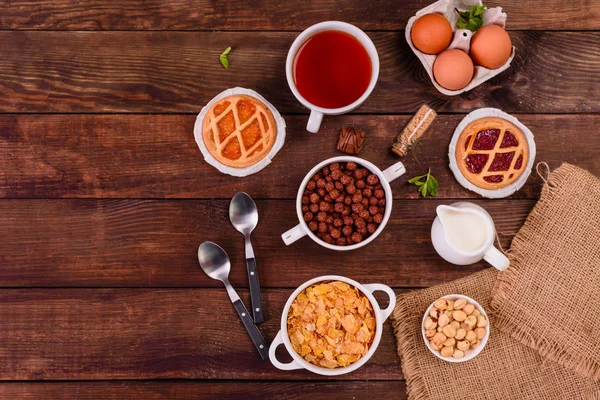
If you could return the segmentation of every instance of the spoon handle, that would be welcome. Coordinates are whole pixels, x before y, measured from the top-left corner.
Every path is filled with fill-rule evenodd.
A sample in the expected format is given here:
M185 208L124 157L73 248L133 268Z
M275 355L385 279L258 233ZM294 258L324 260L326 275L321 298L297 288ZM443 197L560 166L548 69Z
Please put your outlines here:
M260 324L264 322L264 312L262 304L260 287L256 262L255 258L251 257L246 259L247 269L249 284L250 293L252 308L253 319L256 324Z
M243 304L241 300L237 299L233 304L241 319L259 354L263 361L268 358L268 353L269 347L256 325L253 321L252 318Z

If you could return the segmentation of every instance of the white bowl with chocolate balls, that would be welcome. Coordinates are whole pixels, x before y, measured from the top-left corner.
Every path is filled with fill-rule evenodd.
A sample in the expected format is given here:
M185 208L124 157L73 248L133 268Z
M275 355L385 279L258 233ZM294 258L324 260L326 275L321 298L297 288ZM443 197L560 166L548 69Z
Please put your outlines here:
M353 250L364 246L372 241L381 233L390 217L393 198L389 182L403 175L406 171L401 161L382 171L369 161L351 156L340 156L327 159L318 164L308 172L299 187L296 204L299 223L281 236L285 244L289 245L306 235L320 245L329 249L341 251Z
M423 317L421 330L423 339L427 347L436 357L449 362L465 362L477 356L484 348L488 341L490 333L490 325L488 315L478 302L467 296L459 294L450 294L437 299L428 308Z

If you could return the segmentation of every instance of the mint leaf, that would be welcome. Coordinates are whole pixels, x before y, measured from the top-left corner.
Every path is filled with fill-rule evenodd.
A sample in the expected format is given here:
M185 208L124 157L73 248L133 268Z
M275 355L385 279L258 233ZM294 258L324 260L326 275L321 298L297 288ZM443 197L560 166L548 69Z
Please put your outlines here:
M423 178L427 176L427 174L419 176L413 178L408 181L408 183L414 184L419 181Z
M464 11L462 12L457 9L455 9L458 14L458 17L456 25L456 29L468 29L474 32L478 30L483 24L483 14L486 8L484 5L479 6L477 5L472 5L470 11Z
M435 196L437 194L438 190L438 182L431 174L427 182L427 189L429 193L431 196Z
M223 66L223 67L227 69L229 65L229 62L227 56L231 50L233 48L231 47L227 47L219 57L220 61Z
M432 196L436 195L438 191L438 181L434 178L429 169L427 174L415 177L409 180L408 183L416 185L420 194L425 198L428 194Z

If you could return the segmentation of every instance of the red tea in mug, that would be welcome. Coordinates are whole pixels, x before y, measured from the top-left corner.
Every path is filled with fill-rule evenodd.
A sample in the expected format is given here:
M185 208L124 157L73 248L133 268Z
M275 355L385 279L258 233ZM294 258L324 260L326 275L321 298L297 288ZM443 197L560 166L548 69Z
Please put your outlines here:
M309 102L317 106L325 108L340 108L351 104L362 96L368 88L371 79L372 71L371 59L365 47L353 36L344 32L335 30L330 30L318 33L309 38L299 49L295 57L293 69L294 82L300 94Z

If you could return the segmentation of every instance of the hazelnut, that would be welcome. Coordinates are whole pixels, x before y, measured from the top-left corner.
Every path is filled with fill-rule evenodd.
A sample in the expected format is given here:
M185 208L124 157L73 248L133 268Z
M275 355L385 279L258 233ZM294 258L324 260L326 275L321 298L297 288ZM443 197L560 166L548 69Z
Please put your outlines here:
M438 320L438 325L443 328L444 327L450 323L450 320L446 314L441 314Z
M445 346L441 349L440 354L444 357L449 357L454 354L454 349L453 347Z
M477 336L475 332L473 331L468 331L465 337L465 339L469 342L473 342L473 341L477 340Z
M473 312L475 308L475 306L473 304L469 303L463 307L463 311L468 315L471 315Z
M449 338L454 338L456 334L456 329L454 328L450 325L446 325L445 327L444 325L442 332Z
M446 341L447 337L441 332L437 332L432 339L432 341L439 345Z
M464 321L467 317L464 311L458 310L457 311L453 311L453 318L458 321L460 322ZM456 301L455 303L455 309L456 307Z
M457 341L456 346L459 350L465 351L469 349L470 345L470 344L468 341L464 340L459 340L461 341Z
M479 315L477 318L477 327L485 327L488 323L487 318L483 315Z
M465 355L464 351L458 349L456 350L455 350L452 356L454 357L452 358L460 359L464 357Z
M486 333L486 332L485 328L481 327L480 327L476 329L475 330L476 336L478 340L482 340Z
M437 322L436 322L429 316L425 319L424 324L425 330L434 329L437 327Z
M472 330L475 326L477 323L477 319L475 316L471 315L469 315L464 322L465 322L465 324L469 326L470 330Z
M463 308L467 303L467 300L462 298L458 298L460 299L455 300L454 304L454 308L455 310L459 310Z
M449 338L442 344L445 346L454 347L456 343L456 340L453 338Z
M448 308L448 302L445 300L447 299L437 299L433 305L435 305L433 306L439 310L443 310L442 311L446 309L447 306Z

